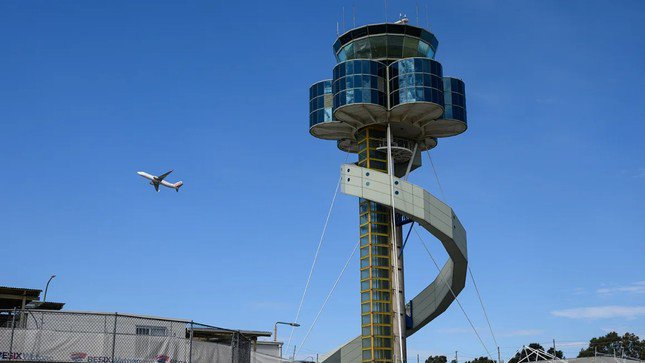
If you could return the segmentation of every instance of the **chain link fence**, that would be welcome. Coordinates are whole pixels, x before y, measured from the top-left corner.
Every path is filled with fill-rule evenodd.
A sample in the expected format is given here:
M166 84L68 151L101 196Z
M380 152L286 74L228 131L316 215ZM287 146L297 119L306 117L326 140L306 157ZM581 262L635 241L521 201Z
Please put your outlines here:
M279 363L281 359L252 352L254 340L241 332L188 321L163 319L121 314L84 313L56 311L13 309L15 310L0 310L0 360L44 361L51 362L124 363L198 363L206 362L257 363Z

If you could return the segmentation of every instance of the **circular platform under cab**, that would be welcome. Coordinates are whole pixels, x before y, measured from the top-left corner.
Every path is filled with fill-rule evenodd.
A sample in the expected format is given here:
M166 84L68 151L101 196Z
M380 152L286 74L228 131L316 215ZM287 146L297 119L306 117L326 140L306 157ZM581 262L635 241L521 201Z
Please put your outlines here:
M465 85L462 80L450 77L443 77L444 99L444 112L441 118L436 120L431 121L424 125L424 130L426 134L435 137L448 137L457 135L463 133L467 128L466 100L465 97Z
M444 109L444 101L441 63L428 58L406 58L392 63L389 68L390 88L390 120L415 124L442 117Z

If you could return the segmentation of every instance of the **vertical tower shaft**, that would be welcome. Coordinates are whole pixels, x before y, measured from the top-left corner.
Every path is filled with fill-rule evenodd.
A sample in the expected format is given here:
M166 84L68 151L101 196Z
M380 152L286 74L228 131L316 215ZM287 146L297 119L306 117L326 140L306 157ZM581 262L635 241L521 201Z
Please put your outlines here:
M393 254L391 238L392 228L391 209L366 199L359 199L360 227L361 313L361 336L362 362L381 361L391 361L394 355L394 329L395 315L394 302L396 301L392 295L394 273L391 262ZM388 167L387 158L383 152L377 150L385 136L385 129L381 126L371 126L363 129L357 133L359 158L358 165L375 171L387 172Z

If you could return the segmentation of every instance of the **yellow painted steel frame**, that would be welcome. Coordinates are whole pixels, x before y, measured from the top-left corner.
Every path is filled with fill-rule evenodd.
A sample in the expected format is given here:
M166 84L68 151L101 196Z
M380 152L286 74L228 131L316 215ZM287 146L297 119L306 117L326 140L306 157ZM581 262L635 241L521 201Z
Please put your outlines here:
M362 362L393 362L394 337L393 324L394 319L392 289L393 272L391 266L391 225L390 208L364 199L359 199L360 219L360 250L361 288ZM358 131L359 158L358 165L372 169L387 172L387 155L383 152L375 150L385 137L385 128L381 126L370 126Z

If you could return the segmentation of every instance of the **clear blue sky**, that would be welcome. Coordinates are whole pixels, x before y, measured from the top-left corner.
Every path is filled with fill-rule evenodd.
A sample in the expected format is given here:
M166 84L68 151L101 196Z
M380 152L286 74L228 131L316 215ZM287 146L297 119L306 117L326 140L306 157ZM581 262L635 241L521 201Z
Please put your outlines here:
M74 310L113 311L186 318L227 327L271 330L274 321L293 319L344 156L333 143L315 139L308 134L308 86L330 76L334 61L331 49L343 5L348 28L356 5L356 25L384 21L381 1L250 1L4 1L0 2L0 224L0 284L42 288L51 273L57 274L48 296ZM467 88L469 130L461 136L441 141L433 156L447 198L468 230L470 261L504 355L528 342L580 342L613 330L645 333L645 217L644 76L645 52L645 1L516 1L431 1L429 6L431 28L440 41L437 59L444 64L444 74L463 78ZM358 236L357 200L339 195L295 340L299 343ZM355 258L302 352L303 356L330 350L359 333L358 262ZM409 341L410 356L440 353L468 358L485 353L456 305ZM406 250L408 296L415 294L437 274L415 237ZM490 349L494 348L470 281L460 298ZM180 193L166 189L157 194L135 171L159 173L175 169L169 180L186 182ZM413 181L440 195L428 162L413 175ZM390 20L403 10L416 22L415 1L389 0ZM442 257L440 243L433 241L430 249ZM580 348L572 345L564 350L571 355Z

